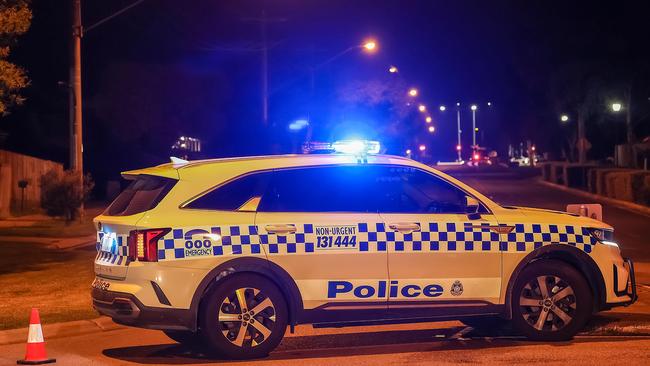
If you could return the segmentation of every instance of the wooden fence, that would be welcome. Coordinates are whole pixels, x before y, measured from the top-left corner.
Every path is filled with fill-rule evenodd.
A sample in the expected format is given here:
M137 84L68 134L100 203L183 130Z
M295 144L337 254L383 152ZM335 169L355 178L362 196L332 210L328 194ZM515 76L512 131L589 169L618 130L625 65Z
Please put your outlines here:
M40 185L40 177L45 173L51 170L63 171L63 164L52 161L45 160L3 150L0 150L0 187L0 191L10 192L9 199L0 194L0 217L7 214L9 207L16 209L20 209L22 190L19 185L19 181L26 181L27 185L24 190L24 201L25 209L32 209L40 207L40 198L41 194Z

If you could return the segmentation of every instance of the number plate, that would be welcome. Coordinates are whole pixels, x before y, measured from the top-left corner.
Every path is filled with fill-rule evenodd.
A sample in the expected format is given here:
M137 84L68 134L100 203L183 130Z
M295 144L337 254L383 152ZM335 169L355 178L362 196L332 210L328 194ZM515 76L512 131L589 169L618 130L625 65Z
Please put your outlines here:
M100 279L99 278L95 278L91 286L93 288L105 291L109 289L110 283Z
M100 244L100 251L108 252L112 253L113 251L113 247L117 245L116 244L117 238L115 233L111 233L105 233L102 237Z

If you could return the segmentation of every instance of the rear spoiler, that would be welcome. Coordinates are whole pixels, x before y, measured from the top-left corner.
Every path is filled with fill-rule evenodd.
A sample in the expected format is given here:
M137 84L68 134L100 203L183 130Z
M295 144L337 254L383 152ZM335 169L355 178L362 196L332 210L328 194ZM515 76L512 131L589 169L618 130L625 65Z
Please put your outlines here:
M180 179L178 169L189 163L189 161L173 157L170 157L171 162L166 164L162 164L154 167L125 171L121 173L122 177L128 180L133 180L139 175L151 175L164 177L173 179L177 180Z

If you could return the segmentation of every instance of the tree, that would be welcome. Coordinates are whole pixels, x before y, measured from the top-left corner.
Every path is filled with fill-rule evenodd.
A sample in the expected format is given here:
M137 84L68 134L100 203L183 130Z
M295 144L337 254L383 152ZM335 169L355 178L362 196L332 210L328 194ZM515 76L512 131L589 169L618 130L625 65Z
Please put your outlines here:
M571 120L575 120L576 134L567 138L568 156L574 157L573 148L577 149L577 161L582 164L587 163L587 152L590 148L590 144L587 139L587 124L602 108L603 76L606 68L600 60L579 59L573 62L568 62L558 68L549 80L549 97L559 114L564 111L570 115Z
M94 186L94 182L90 174L86 174L83 179L83 184L80 183L81 178L77 173L71 170L63 171L51 170L41 176L40 182L41 192L41 206L49 216L62 216L67 223L73 221L78 215L82 203L87 201Z
M417 110L409 102L407 94L408 86L404 81L394 78L389 78L369 80L352 80L337 90L341 116L351 116L360 115L367 116L374 124L371 129L384 140L388 139L397 142L404 143L412 137L412 129L415 125L410 117L417 116Z
M8 59L12 46L16 43L17 37L25 33L30 27L32 16L28 0L0 0L0 115L7 115L12 106L22 104L25 99L20 93L29 83L25 70L21 67L9 62Z

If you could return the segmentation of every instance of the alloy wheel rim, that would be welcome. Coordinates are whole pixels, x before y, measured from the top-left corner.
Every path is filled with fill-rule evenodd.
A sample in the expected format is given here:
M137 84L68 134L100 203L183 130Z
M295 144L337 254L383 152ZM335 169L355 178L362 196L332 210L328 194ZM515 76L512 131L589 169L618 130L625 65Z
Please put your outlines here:
M527 323L538 331L558 331L564 328L572 321L576 314L577 310L577 300L573 288L565 281L559 277L548 275L542 275L528 282L521 291L519 302L522 314Z
M258 346L267 340L273 332L276 320L276 314L275 307L271 299L259 289L247 287L237 289L225 297L219 308L218 323L221 331L225 338L235 346L243 348L250 348Z

